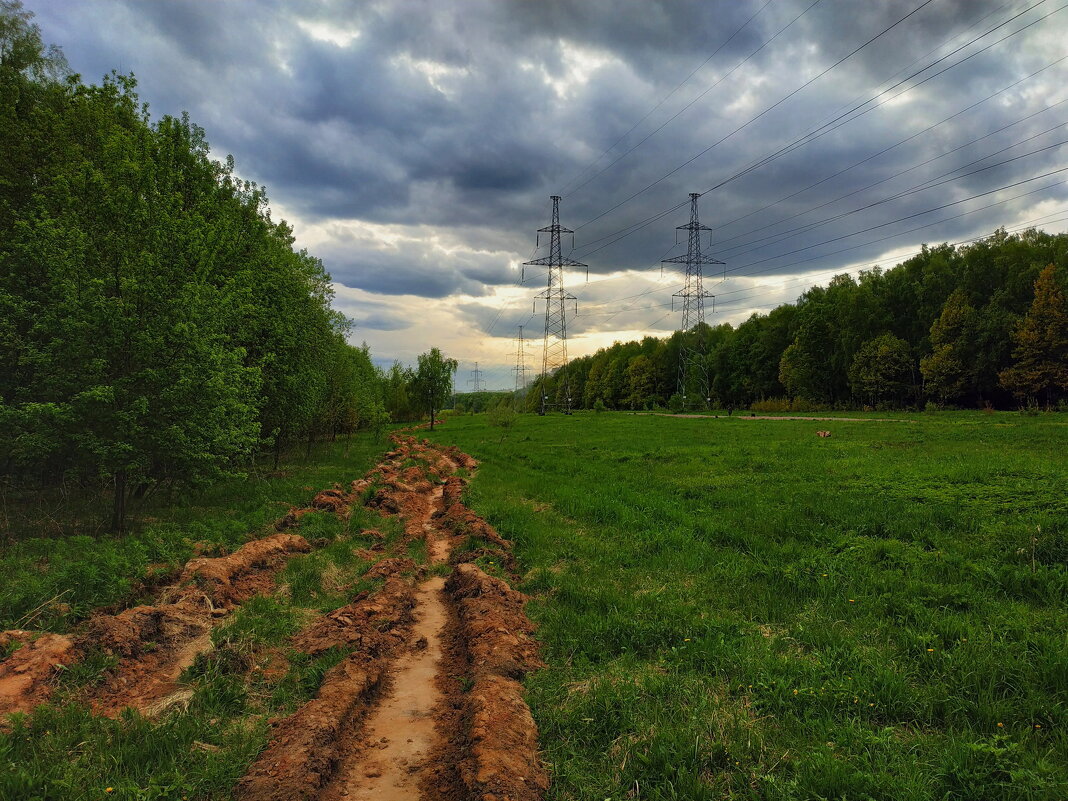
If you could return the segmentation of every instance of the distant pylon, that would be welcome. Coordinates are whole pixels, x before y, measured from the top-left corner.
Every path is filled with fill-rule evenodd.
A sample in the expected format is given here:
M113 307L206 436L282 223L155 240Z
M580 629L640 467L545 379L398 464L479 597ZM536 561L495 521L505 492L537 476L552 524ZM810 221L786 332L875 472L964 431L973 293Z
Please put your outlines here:
M545 311L544 344L540 386L541 398L539 414L544 415L550 404L546 388L546 380L553 372L560 371L567 365L567 344L566 303L574 300L577 315L577 299L565 291L563 284L563 267L588 267L586 265L562 256L561 243L561 233L575 233L561 226L559 220L559 196L553 195L552 225L538 229L537 243L540 247L540 233L550 233L550 251L549 256L523 263L529 265L547 266L548 270L547 287L537 297L544 299ZM565 413L570 414L571 408L570 376L563 370L564 385L562 391ZM536 314L536 300L534 308Z
M686 264L686 279L685 288L672 296L672 308L676 297L682 301L682 321L681 330L684 335L697 327L697 341L689 345L684 338L680 352L677 382L677 393L685 398L688 377L695 372L700 378L700 389L703 403L711 395L707 379L707 370L701 362L703 351L705 298L712 298L714 311L714 295L705 291L703 285L702 265L709 264L724 265L722 261L702 254L701 232L713 230L699 223L698 206L699 193L690 193L691 205L690 223L677 227L677 231L688 230L688 249L686 255L663 260L662 263ZM708 241L711 248L711 233Z
M466 383L473 384L472 392L478 392L482 391L481 377L482 373L478 367L478 362L475 362L474 370L471 371L471 376Z
M516 366L512 369L515 373L515 391L517 398L519 393L526 385L525 348L525 343L523 333L523 327L521 324L518 329L516 356Z

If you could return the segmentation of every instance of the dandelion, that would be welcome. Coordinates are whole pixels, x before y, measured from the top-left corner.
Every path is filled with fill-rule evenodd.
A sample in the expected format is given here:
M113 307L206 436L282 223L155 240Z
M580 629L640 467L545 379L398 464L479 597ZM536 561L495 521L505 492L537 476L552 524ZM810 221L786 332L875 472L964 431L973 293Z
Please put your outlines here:
M822 577L828 577L828 574L826 573L821 574Z
M874 707L874 703L868 703L869 707Z
M691 638L684 638L684 642L690 642L691 640Z
M1041 724L1035 724L1033 728L1038 729L1042 728Z
M934 652L935 649L933 648L928 648L927 651L929 653Z
M793 690L793 695L798 695L798 690L796 689Z
M997 725L998 728L1003 728L1004 726L1005 725L1001 722L998 722Z
M855 603L855 600L853 599L849 599L849 603Z

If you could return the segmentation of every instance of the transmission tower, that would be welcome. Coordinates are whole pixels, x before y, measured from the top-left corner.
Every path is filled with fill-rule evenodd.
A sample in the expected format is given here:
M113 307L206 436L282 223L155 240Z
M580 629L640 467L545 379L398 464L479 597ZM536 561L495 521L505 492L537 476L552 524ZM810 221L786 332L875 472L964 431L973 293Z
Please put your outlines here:
M521 324L518 328L518 335L516 338L517 345L516 352L516 366L512 369L515 373L515 392L517 397L520 392L526 385L525 344L523 333L523 327Z
M723 262L702 253L702 231L711 231L711 227L700 225L698 211L699 193L690 193L691 205L690 222L686 225L678 226L676 231L688 231L688 249L686 255L663 260L662 263L686 264L686 280L684 289L672 296L672 309L676 298L682 299L682 321L681 330L683 335L697 328L697 341L687 343L683 337L678 368L677 391L685 400L688 379L695 374L699 376L699 388L702 394L702 399L707 400L710 393L707 378L707 370L702 362L704 353L704 320L705 298L712 298L714 311L714 295L704 291L702 265L709 264L723 265ZM711 232L708 239L711 247Z
M471 376L466 383L473 384L473 392L479 392L483 389L481 380L482 372L478 367L478 362L475 362L475 367L471 372Z
M539 413L544 415L550 404L546 387L547 378L554 372L562 370L564 383L562 394L565 413L571 414L571 397L570 376L563 369L567 364L567 342L566 305L568 301L575 302L575 311L577 315L577 299L565 291L563 283L563 271L565 267L588 267L586 265L562 256L561 234L575 234L572 230L561 226L559 220L559 195L552 198L552 221L550 226L538 229L537 243L540 247L540 233L550 234L550 251L548 256L524 263L524 266L533 265L548 267L547 286L537 297L543 299L545 308L544 341L540 391L542 395ZM534 310L536 314L536 300Z

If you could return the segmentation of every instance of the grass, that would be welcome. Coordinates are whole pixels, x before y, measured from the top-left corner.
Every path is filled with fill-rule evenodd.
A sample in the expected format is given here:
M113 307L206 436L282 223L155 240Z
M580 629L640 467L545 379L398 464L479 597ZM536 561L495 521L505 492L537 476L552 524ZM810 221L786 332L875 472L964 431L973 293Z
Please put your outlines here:
M208 552L234 550L254 534L268 530L290 505L304 507L319 490L360 476L388 446L386 439L362 434L335 442L317 444L308 460L302 453L276 473L225 481L201 492L161 506L145 508L139 524L127 534L67 534L85 529L76 518L68 520L55 536L31 536L24 528L9 536L10 544L0 549L0 629L23 627L66 632L96 607L134 600L151 589L153 579L171 575L193 556L195 545ZM309 539L331 535L333 529L318 516L301 529Z
M172 708L153 720L127 710L117 721L95 716L75 700L115 666L116 659L96 652L64 671L52 703L27 716L13 716L12 731L0 734L0 798L58 801L188 799L223 801L268 740L268 719L288 715L316 694L325 672L349 653L335 648L313 658L289 648L286 640L314 615L340 607L362 590L374 589L376 583L359 579L369 564L358 553L373 541L361 531L376 526L392 544L400 538L401 524L356 507L348 522L328 513L312 512L301 517L299 532L316 546L311 553L293 556L277 577L275 593L250 599L212 633L213 649L200 655L180 680L183 691ZM93 539L82 550L104 550L105 556L69 548L63 539L22 541L0 556L0 570L37 588L37 595L14 606L15 588L0 588L8 617L55 591L58 581L74 581L66 598L77 608L127 598L146 564L158 559L164 549L181 565L197 541L231 549L280 516L288 504L305 504L319 488L363 476L387 447L385 441L362 437L320 450L307 462L289 466L285 477L221 486L195 500L195 511L181 509L123 537ZM101 586L77 583L80 575L91 571L100 559L119 575ZM61 628L77 619L74 614L37 620ZM31 546L48 555L37 564L26 557ZM145 541L158 541L162 547L144 554ZM34 569L44 578L34 585Z
M554 778L550 799L719 799L1060 799L1068 796L1068 467L1068 420L1064 416L964 413L910 414L911 422L744 421L603 414L539 417L521 414L506 434L489 426L484 416L454 417L432 437L458 446L483 462L467 501L515 544L549 668L528 678L528 694ZM818 439L816 429L831 429L832 439Z

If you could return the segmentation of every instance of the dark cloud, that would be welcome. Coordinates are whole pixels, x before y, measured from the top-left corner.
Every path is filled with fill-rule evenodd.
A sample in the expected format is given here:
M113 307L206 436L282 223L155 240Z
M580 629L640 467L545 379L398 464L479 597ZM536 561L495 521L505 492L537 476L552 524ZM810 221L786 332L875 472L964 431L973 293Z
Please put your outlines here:
M548 224L550 194L563 193L562 222L575 230L576 256L589 264L593 279L624 267L655 271L688 214L687 193L720 186L701 199L701 213L731 275L772 275L849 266L911 244L968 238L1029 215L1042 200L1068 201L1065 184L1012 200L1053 180L1029 184L927 214L920 213L1064 165L1066 149L1054 149L921 191L909 191L971 161L983 166L1066 138L1057 130L997 156L992 154L1068 119L1068 104L1051 109L972 145L960 146L1063 100L1064 63L980 103L1063 55L1068 11L1054 15L983 53L976 51L1052 11L1041 5L888 93L879 93L1024 9L998 0L936 0L831 71L792 95L801 85L920 5L921 0L862 3L840 0L785 0L665 0L509 0L286 3L279 0L239 3L29 0L47 39L63 46L73 67L93 79L114 68L135 72L155 115L189 110L220 155L232 151L242 174L263 184L296 224L297 233L343 285L384 296L413 295L445 303L474 330L494 338L525 317L535 288L498 315L498 307L455 297L487 299L515 281L510 264L528 259L537 228ZM592 310L574 332L635 331L644 325L671 326L657 307L670 293L598 318L593 311L638 291L616 280L575 289ZM416 303L408 310L387 306L351 311L364 329L427 340ZM919 86L916 82L974 53L972 58ZM647 225L642 222L680 203L682 207ZM902 191L901 199L870 205Z

